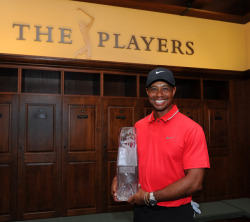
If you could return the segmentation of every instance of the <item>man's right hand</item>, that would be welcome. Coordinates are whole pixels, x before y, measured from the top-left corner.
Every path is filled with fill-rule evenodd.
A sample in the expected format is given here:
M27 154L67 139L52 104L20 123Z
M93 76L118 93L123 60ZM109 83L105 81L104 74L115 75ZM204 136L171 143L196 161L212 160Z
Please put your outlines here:
M117 177L116 175L113 179L111 187L111 194L113 197L114 201L119 202L117 199Z

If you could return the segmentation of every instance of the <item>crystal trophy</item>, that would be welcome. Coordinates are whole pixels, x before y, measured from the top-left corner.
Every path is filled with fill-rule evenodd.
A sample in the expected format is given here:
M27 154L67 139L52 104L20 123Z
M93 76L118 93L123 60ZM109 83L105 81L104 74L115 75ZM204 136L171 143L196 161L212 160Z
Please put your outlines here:
M133 195L138 192L138 173L137 154L137 150L136 129L133 127L122 127L120 129L119 144L117 160L117 199L120 201L126 201Z

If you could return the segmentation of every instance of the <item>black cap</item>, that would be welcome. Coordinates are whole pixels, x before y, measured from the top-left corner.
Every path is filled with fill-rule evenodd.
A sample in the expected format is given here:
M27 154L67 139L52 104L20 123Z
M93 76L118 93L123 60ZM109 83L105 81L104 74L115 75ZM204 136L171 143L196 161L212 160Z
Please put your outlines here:
M175 87L175 80L173 74L170 70L163 68L160 67L155 69L151 71L150 71L147 78L146 87L147 88L153 83L157 81L162 81L166 82L172 86Z

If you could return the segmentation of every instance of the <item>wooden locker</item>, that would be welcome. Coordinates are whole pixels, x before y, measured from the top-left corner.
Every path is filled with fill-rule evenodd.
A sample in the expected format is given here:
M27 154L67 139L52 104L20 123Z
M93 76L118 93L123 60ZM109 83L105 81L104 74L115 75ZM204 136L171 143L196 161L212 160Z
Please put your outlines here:
M17 180L17 145L18 137L17 139L18 121L18 95L0 95L0 221L8 221L16 219L16 212Z
M206 197L206 201L214 201L228 198L230 190L230 174L229 170L230 166L230 150L231 150L229 142L229 107L228 102L224 101L206 101L204 105L204 129L207 141L211 167L208 171L206 177L206 184L205 189Z
M70 97L64 96L63 133L63 211L63 215L68 216L75 215L96 213L101 211L101 196L102 184L100 172L101 166L100 132L101 121L100 119L101 115L100 110L100 98L74 97Z
M131 206L125 203L118 203L114 202L112 197L110 188L113 178L116 174L116 169L117 153L119 145L118 143L119 131L121 127L133 127L135 123L138 119L139 114L138 116L137 100L132 98L104 98L103 107L103 116L104 130L103 134L104 152L106 163L104 163L106 166L103 171L103 175L108 175L105 179L105 184L107 184L104 200L107 207L106 211L114 211L126 209L131 209Z
M61 101L60 96L26 95L21 95L20 104L20 146L18 156L18 175L19 179L18 188L18 219L28 219L43 218L59 216L61 208L61 149Z

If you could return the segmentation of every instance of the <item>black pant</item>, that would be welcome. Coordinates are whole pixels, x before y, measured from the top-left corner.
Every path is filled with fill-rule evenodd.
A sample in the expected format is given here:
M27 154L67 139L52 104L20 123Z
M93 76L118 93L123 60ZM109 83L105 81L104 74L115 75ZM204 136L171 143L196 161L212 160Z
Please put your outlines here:
M135 206L134 209L134 222L194 222L194 211L190 203L185 205L182 205L178 207L163 207L159 206L151 207L147 207L146 205L140 206Z

